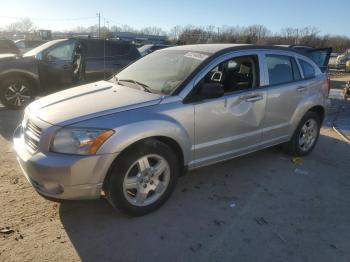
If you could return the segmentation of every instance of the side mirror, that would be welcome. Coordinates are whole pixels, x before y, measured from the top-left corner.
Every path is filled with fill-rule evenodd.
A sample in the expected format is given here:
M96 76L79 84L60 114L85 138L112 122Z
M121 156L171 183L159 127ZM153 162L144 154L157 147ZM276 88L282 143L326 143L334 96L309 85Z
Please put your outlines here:
M224 88L222 84L218 83L205 83L201 85L200 90L200 97L203 99L214 98L218 98L223 96L224 94Z

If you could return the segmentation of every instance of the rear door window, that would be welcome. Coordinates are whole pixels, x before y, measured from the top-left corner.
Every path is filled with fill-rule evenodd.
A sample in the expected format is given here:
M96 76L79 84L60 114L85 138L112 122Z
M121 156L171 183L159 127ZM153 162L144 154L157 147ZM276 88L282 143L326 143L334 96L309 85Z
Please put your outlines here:
M299 59L299 62L303 72L305 80L306 79L315 77L315 68L309 63L301 59Z
M130 45L125 43L111 42L113 41L106 41L106 56L109 56L114 57L128 54L130 49Z
M272 85L276 85L291 82L295 80L295 76L293 72L293 69L292 58L288 56L278 55L267 55L266 58L266 62L268 71L269 79L269 84Z
M89 58L99 58L104 57L104 45L103 41L95 40L89 40L83 42L85 46L86 50L86 56Z

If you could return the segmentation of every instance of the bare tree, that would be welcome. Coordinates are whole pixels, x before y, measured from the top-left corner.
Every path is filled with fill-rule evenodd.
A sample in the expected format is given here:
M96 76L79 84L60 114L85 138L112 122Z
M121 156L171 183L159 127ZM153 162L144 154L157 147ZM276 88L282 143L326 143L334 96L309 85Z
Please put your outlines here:
M252 25L247 27L246 27L244 31L244 36L245 34L248 43L254 43L258 44L262 42L270 33L270 32L265 26L261 25Z
M121 32L122 30L122 28L118 26L114 25L111 27L111 32Z
M180 35L181 35L183 30L182 26L178 25L175 26L170 29L170 30L168 35L170 39L176 41L178 40Z
M278 33L273 33L263 25L256 24L244 27L236 26L224 26L218 27L214 25L200 26L189 25L185 26L177 25L171 28L167 33L161 28L156 26L143 28L138 30L128 25L114 26L111 27L111 32L125 32L140 33L154 35L167 35L173 44L213 43L217 42L222 43L237 43L268 44L272 45L281 44L288 44L307 45L317 47L332 47L335 52L343 52L350 47L350 41L349 37L341 36L334 36L328 35L320 36L320 31L315 27L310 26L302 27L285 27ZM28 33L35 30L34 24L30 19L26 18L10 24L1 29L5 31ZM93 25L89 27L85 27L79 26L66 31L68 32L89 33L94 33L98 31L98 25ZM100 31L108 35L108 27L102 27Z
M21 20L20 24L21 30L22 32L26 32L26 33L34 30L35 29L34 24L32 20L28 18L25 18Z
M15 22L14 22L10 24L6 27L6 31L13 32L20 32L27 33L32 31L35 29L34 24L29 18L24 18L19 21Z
M158 36L161 35L165 35L166 33L161 29L163 28L155 27L145 27L138 31L143 34L154 35Z

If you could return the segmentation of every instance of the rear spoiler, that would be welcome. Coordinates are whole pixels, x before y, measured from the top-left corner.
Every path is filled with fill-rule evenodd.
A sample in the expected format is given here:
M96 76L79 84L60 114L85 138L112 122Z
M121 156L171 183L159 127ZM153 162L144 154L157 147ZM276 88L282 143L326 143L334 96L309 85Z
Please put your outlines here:
M325 48L315 48L308 46L294 45L289 46L289 48L291 48L295 49L299 51L308 57L312 60L318 65L322 72L326 72L328 68L329 59L332 52L332 48L331 47Z

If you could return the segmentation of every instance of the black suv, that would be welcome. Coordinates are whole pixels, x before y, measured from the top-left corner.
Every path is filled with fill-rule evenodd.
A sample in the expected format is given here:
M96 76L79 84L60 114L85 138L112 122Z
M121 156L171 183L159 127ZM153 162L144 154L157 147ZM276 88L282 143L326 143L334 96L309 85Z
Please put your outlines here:
M131 62L139 58L140 54L135 46L127 42L112 40L85 38L74 38L68 39L53 40L33 49L22 56L14 55L0 55L0 100L7 108L18 109L26 105L38 95L45 94L65 88L88 82L111 78L113 74L117 72Z

